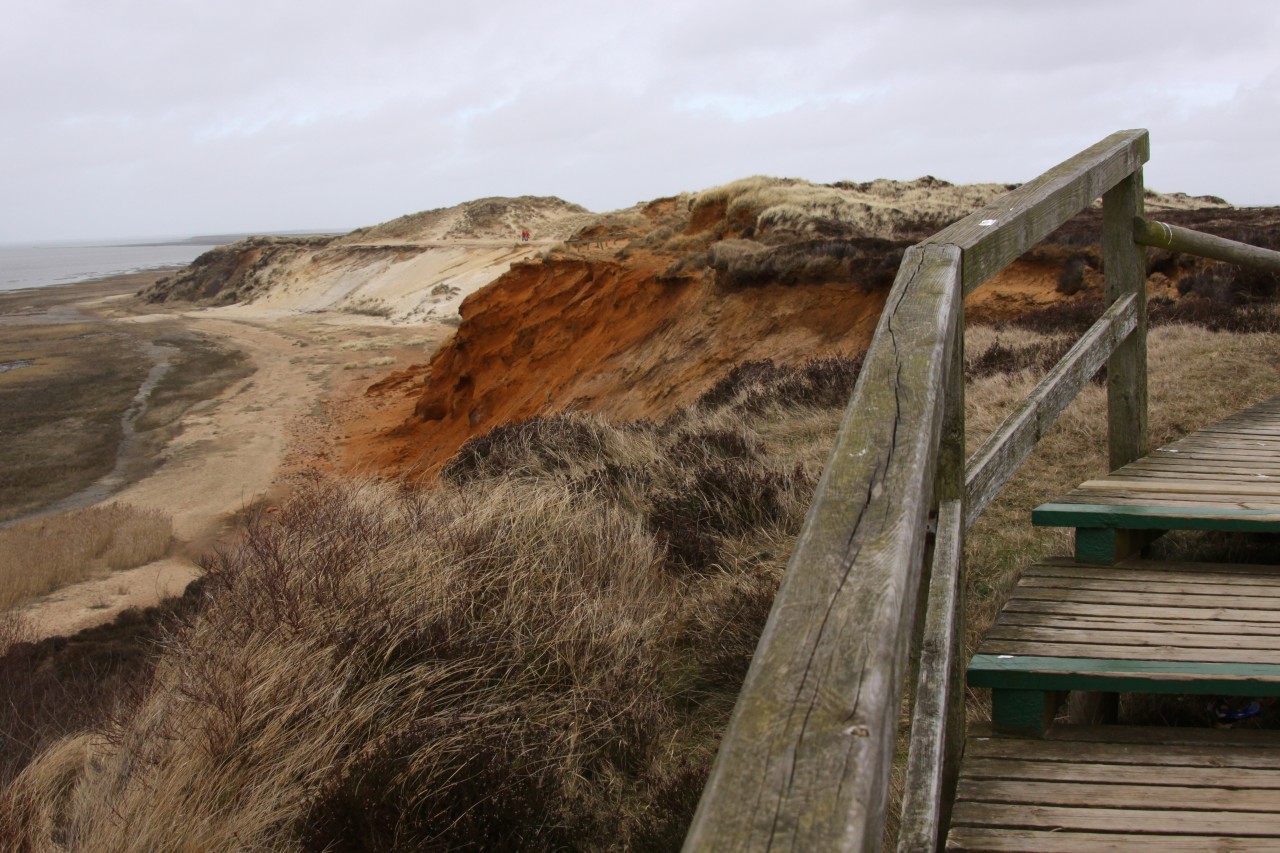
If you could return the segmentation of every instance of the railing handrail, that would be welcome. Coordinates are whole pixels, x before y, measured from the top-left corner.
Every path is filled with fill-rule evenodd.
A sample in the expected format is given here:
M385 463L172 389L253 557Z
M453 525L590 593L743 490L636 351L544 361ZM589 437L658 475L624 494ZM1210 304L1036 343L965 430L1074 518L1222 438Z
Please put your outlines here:
M939 499L947 503L938 551L959 562L964 523L962 298L1101 195L1110 218L1122 207L1129 218L1141 214L1141 168L1149 153L1146 130L1117 133L906 251L809 512L781 584L686 841L684 849L879 849L904 678L923 583L929 518ZM1125 388L1130 430L1145 443L1145 362L1141 362L1141 393ZM943 714L956 706L954 643L925 639L923 659L931 646L949 649ZM1145 301L1138 297L1133 329L1120 339L1131 350L1145 319ZM948 752L945 724L941 734L922 735L921 741L940 757ZM1120 279L1132 289L1132 259L1115 254ZM1134 369L1113 370L1112 384L1138 383ZM955 639L956 623L939 620ZM942 606L957 611L954 597Z

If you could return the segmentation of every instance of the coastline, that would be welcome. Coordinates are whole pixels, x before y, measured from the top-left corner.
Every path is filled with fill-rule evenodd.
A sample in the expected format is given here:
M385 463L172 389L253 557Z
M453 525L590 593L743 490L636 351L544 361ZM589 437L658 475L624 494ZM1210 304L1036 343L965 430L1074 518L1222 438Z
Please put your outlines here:
M21 513L23 517L81 506L66 494L90 494L93 505L118 501L161 511L172 518L175 538L168 556L152 564L66 587L20 610L37 637L65 635L109 621L126 608L148 606L180 592L201 573L195 561L224 537L235 534L237 515L288 492L294 477L338 469L348 420L372 404L363 392L385 372L366 353L374 348L401 363L422 361L452 328L422 325L407 336L405 327L370 325L368 319L305 314L257 316L250 306L218 309L149 305L133 297L141 288L172 271L155 270L0 293L0 362L24 358L32 365L0 373L0 409L10 413L30 407L11 405L17 393L37 402L57 395L66 401L47 410L42 423L30 424L28 448L9 446L16 453L66 447L69 438L101 433L83 427L86 418L109 425L122 441L130 422L138 434L124 461L116 443L93 459L94 476ZM102 412L90 412L78 394L110 384L100 378L103 371L118 377L120 389ZM64 475L34 475L37 487ZM218 365L225 370L221 382L207 380ZM64 387L79 374L82 387Z

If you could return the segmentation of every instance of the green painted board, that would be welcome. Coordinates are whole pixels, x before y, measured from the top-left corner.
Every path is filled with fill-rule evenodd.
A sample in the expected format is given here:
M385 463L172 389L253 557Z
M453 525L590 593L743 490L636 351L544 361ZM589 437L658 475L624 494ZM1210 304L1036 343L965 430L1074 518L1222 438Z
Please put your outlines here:
M1273 510L1211 507L1188 508L1184 507L1134 506L1055 503L1046 503L1032 511L1032 525L1041 526L1127 529L1134 530L1162 530L1187 529L1262 532L1280 532L1280 514Z
M971 660L967 675L970 686L1022 690L1094 690L1124 692L1202 693L1232 695L1280 695L1280 665L1220 662L1182 662L1158 660L1127 660L978 654Z

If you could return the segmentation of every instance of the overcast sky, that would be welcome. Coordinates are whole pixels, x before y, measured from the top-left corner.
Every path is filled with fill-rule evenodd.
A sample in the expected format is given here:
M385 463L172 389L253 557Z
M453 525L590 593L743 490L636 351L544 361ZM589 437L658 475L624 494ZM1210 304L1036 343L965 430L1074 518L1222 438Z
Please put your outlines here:
M649 0L627 3L395 0L0 0L0 242L355 227L488 195L557 195L601 212L758 173L824 181L935 176L955 182L1025 180L1117 129L1146 126L1153 136L1147 187L1222 196L1237 204L1280 204L1280 5L1273 0L898 0L736 0Z

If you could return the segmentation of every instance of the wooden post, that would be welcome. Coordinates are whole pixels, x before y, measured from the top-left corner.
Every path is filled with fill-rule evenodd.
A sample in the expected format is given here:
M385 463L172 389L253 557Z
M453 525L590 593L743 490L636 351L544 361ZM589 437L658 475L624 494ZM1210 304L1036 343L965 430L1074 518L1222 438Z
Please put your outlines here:
M1145 249L1134 241L1133 220L1143 214L1143 179L1140 167L1104 195L1103 244L1106 302L1108 306L1130 293L1136 296L1137 325L1126 341L1118 347L1108 362L1109 463L1111 471L1148 454L1147 327Z

